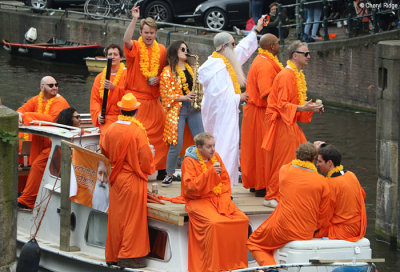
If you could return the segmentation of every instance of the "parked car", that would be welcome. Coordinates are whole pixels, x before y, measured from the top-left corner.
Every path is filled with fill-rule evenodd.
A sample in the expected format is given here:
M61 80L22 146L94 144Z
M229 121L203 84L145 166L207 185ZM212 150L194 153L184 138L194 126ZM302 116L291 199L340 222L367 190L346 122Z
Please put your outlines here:
M243 27L251 16L251 8L249 0L209 0L198 5L195 10L193 15L197 24L203 25L205 27L217 30L225 29L229 26L235 25L241 27Z
M37 9L54 8L65 5L70 4L84 4L85 2L85 0L23 0L23 1L26 6L30 6Z
M183 21L189 17L193 17L193 13L196 7L206 0L137 0L136 5L140 7L142 17L151 17L157 21L162 22Z

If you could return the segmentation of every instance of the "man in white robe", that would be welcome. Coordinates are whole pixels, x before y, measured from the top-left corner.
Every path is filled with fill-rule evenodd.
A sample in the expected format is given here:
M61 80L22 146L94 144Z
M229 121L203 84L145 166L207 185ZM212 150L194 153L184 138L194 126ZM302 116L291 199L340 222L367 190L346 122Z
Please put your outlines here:
M198 69L199 81L203 86L203 90L204 94L202 102L202 119L205 131L214 136L215 140L215 148L224 162L230 177L232 186L239 184L238 183L239 153L239 102L248 100L248 95L244 93L239 94L235 93L234 82L223 59L219 57L209 56L208 60ZM218 33L214 38L214 46L217 52L228 60L235 73L237 81L242 87L245 86L245 76L241 66L245 63L258 47L257 34L263 27L264 15L258 22L256 27L243 39L236 46L233 37L229 33L225 32Z

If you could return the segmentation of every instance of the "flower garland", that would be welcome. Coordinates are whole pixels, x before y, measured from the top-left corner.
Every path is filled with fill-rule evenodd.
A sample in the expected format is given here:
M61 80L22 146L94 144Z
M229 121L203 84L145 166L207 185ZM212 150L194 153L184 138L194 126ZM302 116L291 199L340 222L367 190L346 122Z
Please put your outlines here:
M150 144L149 138L148 138L146 129L145 128L141 122L139 121L134 117L130 116L118 115L118 120L123 121L128 121L132 123L134 123L139 127L144 130L148 143Z
M112 82L115 86L117 85L122 75L123 71L125 67L124 63L120 63L120 65L113 81ZM104 86L103 84L106 76L107 66L103 69L101 80L100 83L99 95L100 93L100 98L103 99L104 93Z
M259 54L260 54L264 55L270 59L271 59L279 66L281 70L283 69L283 65L282 64L277 57L277 56L274 55L267 50L265 49L259 48L258 50Z
M185 95L186 95L192 91L190 90L189 89L189 85L187 82L187 80L184 72L177 63L175 70L177 71L177 72L181 80L182 85L182 89L183 89ZM185 64L184 62L185 67L189 73L192 77L192 79L194 78L194 74L192 68L189 64L185 62Z
M141 36L138 40L139 45L140 59L139 63L140 65L140 69L144 77L147 79L151 77L157 76L158 74L160 55L160 50L157 42L154 39L152 46L152 57L149 65L149 58L148 54L147 47L144 43L142 38Z
M220 182L219 184L212 189L213 193L218 196L219 195L222 193L222 183Z
M329 171L326 177L326 179L328 179L335 173L339 172L343 170L343 165L340 165L336 167Z
M201 155L198 149L199 148L195 148L195 152L198 158L202 168L203 172L205 172L207 171L207 167L202 156ZM218 196L219 195L222 193L222 183L217 184L212 190L214 194ZM215 155L209 160L213 163L211 164L213 164L217 162ZM218 175L219 177L219 174Z
M217 58L221 58L224 62L230 75L231 79L233 83L235 93L237 94L241 94L240 84L239 83L237 79L236 74L231 64L227 58L220 54L215 51L212 53L212 57Z
M296 159L292 161L291 164L294 165L304 168L306 168L312 170L317 173L317 170L315 166L312 162L308 161L305 161Z
M43 91L41 91L38 98L38 113L48 114L52 103L53 103L56 97L57 96L55 96L47 101L44 112L43 111L43 100L44 96Z
M304 74L302 70L298 71L296 66L290 59L289 61L288 59L287 64L293 71L296 77L296 83L298 91L299 105L303 105L306 103L307 97L306 93L307 89L306 82Z

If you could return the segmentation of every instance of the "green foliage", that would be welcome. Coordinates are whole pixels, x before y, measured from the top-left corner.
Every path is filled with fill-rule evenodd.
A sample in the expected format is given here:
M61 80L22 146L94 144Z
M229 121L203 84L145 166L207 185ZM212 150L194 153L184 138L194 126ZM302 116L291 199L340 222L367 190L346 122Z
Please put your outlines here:
M0 130L0 140L5 143L8 143L12 145L16 144L18 141L18 137L17 132L8 132L1 129Z

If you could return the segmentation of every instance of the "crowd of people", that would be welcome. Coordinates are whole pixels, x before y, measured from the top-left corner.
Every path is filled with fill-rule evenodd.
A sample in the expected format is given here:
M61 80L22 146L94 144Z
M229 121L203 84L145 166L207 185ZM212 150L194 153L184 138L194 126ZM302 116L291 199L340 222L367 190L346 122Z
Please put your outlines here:
M366 229L365 194L355 175L341 166L341 154L334 146L323 142L309 143L298 124L311 122L314 113L324 113L324 105L307 99L307 87L303 69L308 64L311 56L306 43L295 41L288 48L288 59L285 68L277 57L280 49L278 37L270 33L262 35L258 43L257 36L262 30L265 16L261 16L253 30L237 44L233 36L226 32L216 34L213 41L215 50L200 67L193 65L193 54L185 41L174 41L167 49L156 41L157 25L152 18L141 19L138 40L131 40L141 11L135 5L132 9L132 18L123 38L124 50L114 43L106 48L106 55L112 58L111 77L106 80L106 68L95 78L90 99L90 111L93 125L98 126L101 132L100 151L111 161L112 171L107 177L109 189L108 226L105 254L107 264L135 268L146 266L143 259L150 251L147 220L147 178L158 169L158 178L166 188L178 178L174 176L179 154L183 152L181 191L189 218L189 244L188 249L189 271L220 271L247 267L248 249L260 265L275 264L272 251L293 240L305 240L317 237L355 241L363 237ZM40 86L41 92L18 109L21 124L29 124L31 120L51 121L68 119L73 120L66 125L79 126L79 115L74 108L68 118L62 118L64 109L69 108L68 102L58 94L58 84L52 76L42 78ZM249 218L231 201L232 188L239 183L239 164L242 175L242 185L264 198L264 205L275 209L271 216L248 237ZM25 188L18 200L18 205L32 210L50 149L48 139L32 135L31 170ZM258 48L258 52L246 77L242 66ZM242 130L239 129L239 105L244 101ZM203 92L201 111L191 103ZM101 112L105 90L109 90L106 111ZM120 63L125 51L127 67ZM317 172L314 162L316 158L320 171L325 177ZM240 87L247 88L243 94Z

